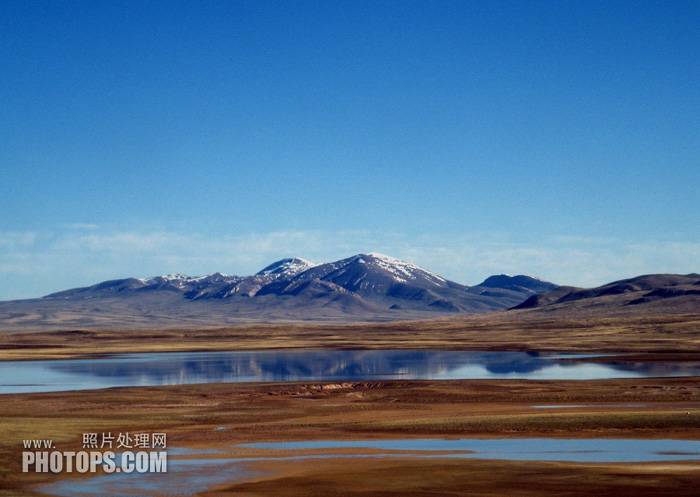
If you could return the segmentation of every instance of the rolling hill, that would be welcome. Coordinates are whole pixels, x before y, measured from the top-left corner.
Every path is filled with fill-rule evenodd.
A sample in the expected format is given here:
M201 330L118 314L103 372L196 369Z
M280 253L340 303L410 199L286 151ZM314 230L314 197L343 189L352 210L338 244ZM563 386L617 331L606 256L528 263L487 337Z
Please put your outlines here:
M625 312L677 312L696 311L700 309L700 274L691 273L686 275L666 274L652 274L616 281L597 287L587 289L562 286L550 291L528 297L525 301L513 307L513 309L531 309L551 313L596 313L600 315Z

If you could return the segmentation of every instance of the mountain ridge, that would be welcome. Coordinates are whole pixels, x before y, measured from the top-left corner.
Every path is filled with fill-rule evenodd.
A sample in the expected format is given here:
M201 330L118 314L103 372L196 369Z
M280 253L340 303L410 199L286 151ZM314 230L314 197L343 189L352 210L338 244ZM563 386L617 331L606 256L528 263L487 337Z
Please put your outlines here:
M0 303L0 328L55 327L133 326L142 327L201 325L206 322L224 324L244 321L313 320L370 321L421 319L459 313L478 313L508 309L524 300L535 291L521 286L508 288L469 286L452 281L415 264L374 252L368 252L325 263L313 263L299 257L290 257L276 261L253 274L245 276L216 273L200 276L190 276L178 273L142 278L127 278L108 280L88 286L58 291L40 298Z
M174 274L143 278L127 278L104 281L91 286L56 292L42 298L0 302L0 330L7 331L103 329L193 329L232 325L249 322L308 322L312 321L363 322L430 320L435 318L502 311L517 320L533 318L560 319L596 318L603 316L692 313L700 311L700 275L643 275L587 289L558 285L525 275L494 275L473 286L457 283L413 264L376 253L368 253L319 264L292 257L276 261L251 276L239 276L216 273L196 277Z
M218 273L202 276L189 276L179 273L143 278L128 278L104 281L94 285L52 293L42 298L49 300L63 300L100 298L147 292L168 292L181 293L186 300L230 299L237 297L255 297L272 296L282 298L304 297L335 302L354 296L350 300L356 304L366 299L368 305L391 310L406 309L445 312L475 312L503 309L522 301L533 293L556 288L555 284L522 275L511 277L503 275L490 277L480 286L471 287L454 282L412 263L374 252L357 254L340 260L316 264L299 257L291 257L276 261L250 276L229 275Z

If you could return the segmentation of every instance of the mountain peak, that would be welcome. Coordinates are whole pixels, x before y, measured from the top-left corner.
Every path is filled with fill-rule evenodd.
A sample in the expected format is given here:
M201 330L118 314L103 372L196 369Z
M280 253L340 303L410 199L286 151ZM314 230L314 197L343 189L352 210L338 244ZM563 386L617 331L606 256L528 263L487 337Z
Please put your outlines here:
M346 260L353 262L358 262L364 264L369 263L392 275L393 278L400 282L404 282L415 279L418 277L430 279L434 284L442 284L448 281L438 275L418 266L418 265L377 252L370 252L366 254L359 254Z
M388 261L404 263L402 262L405 262L401 260L382 253L376 252L370 252L366 254L359 254L359 256L364 256L372 258L380 259Z
M257 273L258 276L275 275L283 274L288 275L297 274L315 266L315 264L305 259L298 257L294 257L290 258L285 258L277 261L265 267Z

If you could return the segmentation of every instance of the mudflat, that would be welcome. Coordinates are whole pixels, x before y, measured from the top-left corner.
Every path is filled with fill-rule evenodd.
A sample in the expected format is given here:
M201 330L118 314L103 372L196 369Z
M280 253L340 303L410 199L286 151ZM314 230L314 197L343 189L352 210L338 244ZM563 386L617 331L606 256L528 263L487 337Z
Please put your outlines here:
M432 497L441 496L599 496L696 496L700 470L697 466L688 464L658 465L599 465L551 463L528 463L504 461L472 461L426 460L420 461L362 459L358 460L322 460L303 466L269 462L266 469L276 473L276 478L261 479L219 488L215 491L204 493L204 497L237 496L254 497L280 495L291 497L365 496L397 497L402 496Z
M235 444L258 441L427 437L586 437L700 439L700 378L681 378L583 381L531 381L519 380L348 382L343 383L219 384L126 388L73 392L2 395L0 407L0 496L39 495L37 486L67 475L22 474L20 465L21 439L53 439L60 449L80 448L82 432L167 431L169 447L213 448L236 452ZM695 495L700 481L700 463L598 464L395 458L361 458L302 461L251 461L250 466L261 471L249 478L220 485L203 495L427 495L661 495L671 490L678 495ZM238 456L256 455L256 451L238 451Z

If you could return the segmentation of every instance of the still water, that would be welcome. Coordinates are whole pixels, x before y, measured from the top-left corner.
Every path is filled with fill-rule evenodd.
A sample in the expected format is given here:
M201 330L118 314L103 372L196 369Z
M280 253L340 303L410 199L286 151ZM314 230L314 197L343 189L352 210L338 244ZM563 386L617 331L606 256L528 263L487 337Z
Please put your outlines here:
M589 463L619 463L689 461L700 461L700 441L685 440L599 439L514 438L510 439L448 439L338 440L254 443L240 445L236 447L288 451L291 455L272 457L228 458L224 457L184 459L169 458L167 473L123 474L98 475L87 478L75 478L61 479L40 488L40 492L59 497L93 497L98 495L116 497L158 497L164 495L175 497L191 496L225 483L231 484L259 474L249 463L274 460L299 461L334 458L352 459L358 458L442 458L535 461L555 461ZM170 456L197 455L196 451L169 449ZM307 451L324 450L323 454L294 453L301 450ZM372 450L372 453L332 452L352 450Z
M389 451L408 451L415 452L424 457L435 451L450 451L450 454L440 454L433 457L481 459L554 461L577 462L638 462L694 460L700 459L700 441L686 440L620 439L572 439L538 438L477 439L399 439L377 440L322 440L283 442L268 442L244 444L240 447L261 449L284 450L312 450L369 449Z
M231 382L282 381L318 381L414 379L448 380L453 379L548 379L576 380L665 376L700 376L700 363L658 363L626 362L623 356L604 363L594 361L592 355L552 354L529 352L489 352L422 350L266 350L260 351L162 353L123 354L99 359L20 361L0 361L0 393L43 392L116 387Z

